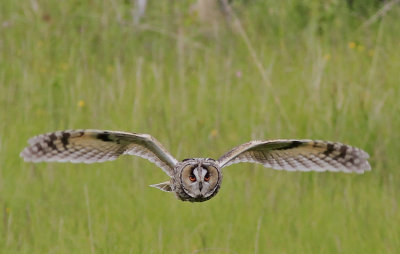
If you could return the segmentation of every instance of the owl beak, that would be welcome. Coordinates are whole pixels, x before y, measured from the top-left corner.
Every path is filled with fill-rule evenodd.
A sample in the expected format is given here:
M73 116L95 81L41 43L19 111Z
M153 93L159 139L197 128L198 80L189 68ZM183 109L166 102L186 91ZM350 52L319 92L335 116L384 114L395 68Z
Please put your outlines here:
M203 186L202 182L199 182L199 190L201 191Z

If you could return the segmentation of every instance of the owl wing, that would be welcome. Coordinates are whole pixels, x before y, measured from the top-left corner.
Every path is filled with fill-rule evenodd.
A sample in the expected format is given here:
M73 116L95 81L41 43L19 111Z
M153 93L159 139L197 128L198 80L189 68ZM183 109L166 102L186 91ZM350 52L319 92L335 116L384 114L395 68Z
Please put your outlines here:
M367 160L369 156L366 152L358 148L352 147L344 144L333 142L309 140L272 140L270 141L253 141L237 146L219 158L218 162L221 167L225 167L235 163L244 162L248 162L259 163L267 167L280 170L297 171L337 171L362 173L371 169Z
M39 135L30 139L27 143L31 144L23 150L20 155L26 161L38 162L45 161L67 162L80 163L90 163L114 160L123 154L135 155L146 159L154 163L170 176L172 176L174 167L178 162L155 138L147 134L139 134L114 131L92 130L67 130Z

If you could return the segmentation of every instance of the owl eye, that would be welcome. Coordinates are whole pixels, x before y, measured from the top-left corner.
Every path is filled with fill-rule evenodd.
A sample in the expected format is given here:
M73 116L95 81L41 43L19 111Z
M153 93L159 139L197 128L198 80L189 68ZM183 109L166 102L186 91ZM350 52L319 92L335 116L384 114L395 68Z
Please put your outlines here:
M210 174L207 172L204 178L205 181L209 181L210 179Z
M190 175L189 178L189 179L191 182L195 182L196 181L196 177L194 175Z

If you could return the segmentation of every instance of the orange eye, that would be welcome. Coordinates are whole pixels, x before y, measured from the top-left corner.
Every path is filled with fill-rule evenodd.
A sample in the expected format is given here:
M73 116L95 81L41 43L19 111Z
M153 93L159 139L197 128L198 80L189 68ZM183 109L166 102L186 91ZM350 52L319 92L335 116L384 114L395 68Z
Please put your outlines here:
M196 181L196 177L194 175L190 175L189 178L190 181L195 182Z
M210 176L209 173L207 173L204 178L205 181L209 181L210 180Z

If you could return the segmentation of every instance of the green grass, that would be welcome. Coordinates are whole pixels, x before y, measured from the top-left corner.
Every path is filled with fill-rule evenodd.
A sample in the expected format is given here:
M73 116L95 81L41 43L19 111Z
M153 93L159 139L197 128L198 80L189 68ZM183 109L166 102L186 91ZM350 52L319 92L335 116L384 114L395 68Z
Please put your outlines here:
M234 16L229 23L222 18L202 22L184 1L151 1L139 26L132 25L131 10L135 7L128 1L4 1L0 5L0 253L398 253L400 249L400 156L400 43L399 6L394 6L385 16L366 28L360 28L380 7L369 1L365 6L356 1L352 9L338 1L235 1L234 9L243 30L235 24ZM147 186L167 179L166 175L152 164L140 158L125 156L116 161L99 164L24 163L18 156L29 137L49 131L80 128L111 129L153 134L179 159L204 156L216 158L234 146L254 139L307 138L339 141L363 148L371 154L372 171L362 175L326 173L294 173L277 171L250 164L238 164L225 169L222 189L216 197L204 203L180 202L172 195ZM84 107L77 106L82 99Z

